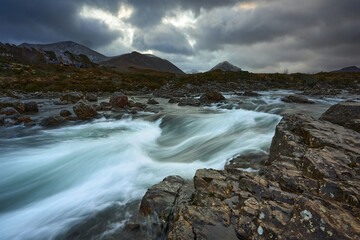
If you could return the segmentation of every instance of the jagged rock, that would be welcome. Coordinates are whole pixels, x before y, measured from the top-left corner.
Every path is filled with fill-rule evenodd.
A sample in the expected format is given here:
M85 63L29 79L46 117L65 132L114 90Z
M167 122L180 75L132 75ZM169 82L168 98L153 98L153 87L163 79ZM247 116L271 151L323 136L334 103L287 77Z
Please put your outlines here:
M90 102L97 102L98 100L98 99L97 95L89 93L85 95L85 99Z
M63 101L67 101L72 103L76 103L77 102L83 98L83 95L79 93L75 93L77 92L73 93L67 93L61 96L60 95L60 100Z
M210 90L208 91L200 97L200 101L203 102L207 103L210 102L216 102L225 100L225 98L222 94L215 90Z
M55 115L53 116L51 116L43 119L40 123L40 125L44 126L45 127L54 127L59 126L65 123L66 121L63 117Z
M169 230L166 239L351 239L360 239L360 176L360 134L329 122L319 120L303 115L291 115L283 118L276 128L276 132L271 145L269 158L265 166L261 168L259 173L249 173L235 169L221 170L203 169L197 170L194 179L194 185L195 191L183 191L186 185L181 180L165 181L150 188L143 201L149 202L142 207L144 213L151 214L155 211L160 213L160 218L168 228L161 228L161 232Z
M0 111L1 114L4 114L8 116L11 115L19 114L19 113L15 108L11 107L7 107L3 109Z
M61 110L60 112L60 116L63 117L67 117L73 114L69 111L67 110Z
M35 113L39 112L38 106L36 102L33 101L25 103L25 112L28 113Z
M93 118L97 115L97 111L90 105L82 101L80 101L75 105L73 106L73 110L77 117L81 120L89 120Z
M149 100L148 98L147 104L151 104L154 105L159 104L159 102L152 98L150 98Z
M358 102L342 102L340 103L332 106L322 115L320 119L328 121L333 123L338 124L343 126L354 130L358 132L360 132L360 103Z
M118 93L116 94L110 98L110 103L113 108L124 108L128 103L128 97L120 93Z
M305 97L297 95L290 95L283 97L281 100L281 101L289 103L297 103L310 104L314 104L314 102L305 98Z

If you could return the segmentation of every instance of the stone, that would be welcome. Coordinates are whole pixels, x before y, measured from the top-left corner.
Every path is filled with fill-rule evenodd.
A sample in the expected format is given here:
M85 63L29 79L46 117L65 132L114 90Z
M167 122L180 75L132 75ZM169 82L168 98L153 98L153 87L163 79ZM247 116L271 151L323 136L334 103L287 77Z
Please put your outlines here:
M55 115L53 116L47 117L42 120L41 119L40 125L46 127L54 127L59 126L65 123L66 121L63 117Z
M70 111L66 110L61 110L60 112L60 116L63 117L67 117L72 115L72 113Z
M79 93L75 92L74 93L70 93L62 94L64 95L60 96L60 100L63 101L67 101L72 103L76 103L77 102L83 98L83 95Z
M35 113L39 112L38 106L36 102L34 101L29 102L25 103L25 112L28 113Z
M84 101L80 101L75 105L73 106L73 110L77 117L81 120L89 120L93 118L97 115L97 111L90 105L84 102Z
M3 109L0 111L1 114L4 114L8 116L11 115L19 114L19 113L15 108L11 107L7 107Z
M147 104L150 104L155 105L159 104L159 102L152 98L150 98L149 100L148 98Z
M97 102L98 100L98 98L96 94L87 93L86 95L85 93L85 99L90 102Z
M24 113L25 111L25 104L22 102L16 99L10 98L7 98L0 100L0 108L12 107L16 109L19 113Z
M128 103L128 97L120 93L119 93L117 94L116 94L110 98L110 104L113 108L117 109L115 108L124 108Z
M222 94L215 90L210 90L208 91L200 97L200 101L203 102L207 103L223 101L225 100L225 98Z
M242 93L242 96L257 97L261 96L261 95L255 92L251 91L244 91L246 92Z
M325 120L345 127L352 129L358 132L360 132L360 103L358 102L341 102L337 104L330 107L320 118L321 120Z
M287 95L289 96L284 96L286 97L281 98L281 101L289 103L295 103L310 104L314 104L314 102L305 98L305 97L297 95Z

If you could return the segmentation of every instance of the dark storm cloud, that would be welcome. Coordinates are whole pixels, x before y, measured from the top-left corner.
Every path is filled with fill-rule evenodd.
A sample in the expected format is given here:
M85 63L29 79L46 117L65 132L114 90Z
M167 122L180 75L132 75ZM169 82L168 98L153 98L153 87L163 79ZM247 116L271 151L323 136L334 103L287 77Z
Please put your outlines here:
M105 9L109 10L113 9L117 9L118 1L97 1L93 0L81 1L63 0L59 1L39 0L24 1L16 0L7 0L1 2L0 13L0 41L5 42L12 42L19 43L25 41L29 42L44 43L54 42L64 40L71 40L86 43L91 47L98 47L108 44L118 37L120 33L109 29L109 27L103 23L93 19L88 19L80 18L78 14L82 7L86 4L93 6L100 6Z
M193 50L188 41L184 33L173 26L169 24L161 25L150 32L136 32L134 36L133 45L136 49L143 51L151 50L155 50L166 53L171 53L188 55L193 54Z

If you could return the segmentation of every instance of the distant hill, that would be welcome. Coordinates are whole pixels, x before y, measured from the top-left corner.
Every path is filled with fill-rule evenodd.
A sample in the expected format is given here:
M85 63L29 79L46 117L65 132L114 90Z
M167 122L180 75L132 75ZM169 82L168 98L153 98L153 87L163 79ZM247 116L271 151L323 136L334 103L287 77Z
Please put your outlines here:
M0 60L19 63L24 64L44 64L47 62L46 57L43 52L35 49L24 48L16 46L16 45L5 43L6 44L0 43Z
M347 73L356 72L360 72L360 68L359 68L355 66L349 66L351 67L346 67L339 70L333 71L330 73Z
M35 44L23 43L18 46L21 47L30 49L34 48L35 49L44 51L49 61L55 60L62 61L65 63L73 63L82 60L75 57L81 55L86 56L91 62L96 63L107 60L109 58L89 48L74 42L70 41L64 41L50 44Z
M242 71L241 68L238 67L233 65L227 61L223 61L225 62L222 62L213 67L210 71L217 70L227 71L231 71L235 72Z
M99 63L102 65L111 67L115 67L119 69L124 69L134 67L132 68L147 69L164 72L169 72L173 73L184 74L185 73L169 61L150 54L142 54L135 51L134 52L114 57L108 60Z

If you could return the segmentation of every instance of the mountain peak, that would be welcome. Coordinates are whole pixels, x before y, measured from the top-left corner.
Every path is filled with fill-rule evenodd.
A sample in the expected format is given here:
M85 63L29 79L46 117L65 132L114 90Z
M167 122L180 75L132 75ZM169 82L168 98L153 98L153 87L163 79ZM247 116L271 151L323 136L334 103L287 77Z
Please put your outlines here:
M229 61L225 61L223 62L222 62L213 67L210 71L216 70L229 71L238 72L236 71L241 71L241 68L238 67L228 62Z

